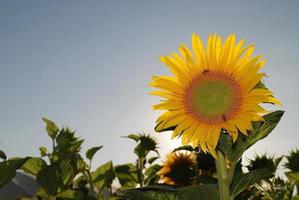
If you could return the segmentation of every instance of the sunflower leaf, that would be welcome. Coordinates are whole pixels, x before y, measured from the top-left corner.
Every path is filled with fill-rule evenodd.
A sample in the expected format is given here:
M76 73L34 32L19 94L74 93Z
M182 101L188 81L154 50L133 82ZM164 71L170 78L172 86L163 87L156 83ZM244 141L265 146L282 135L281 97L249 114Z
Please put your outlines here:
M4 186L6 184L12 179L13 179L16 174L16 170L17 170L22 167L22 165L30 158L28 157L24 158L15 158L3 161L4 162L0 162L0 188Z
M182 200L217 200L218 198L218 193L217 186L213 184L198 184L200 185L191 186L179 189L179 194L182 198Z
M293 197L292 200L299 200L299 195L297 195Z
M97 168L92 174L92 181L97 184L99 189L102 189L106 187L110 187L112 183L116 176L115 177L115 172L114 170L112 161L110 161L106 163Z
M288 177L288 179L294 182L296 183L294 184L299 184L299 172L288 172L284 174Z
M157 173L162 167L160 165L156 164L151 166L147 169L146 168L145 174L147 177L145 181L145 184L148 185L152 184L157 183L159 179L159 175L157 175Z
M156 161L156 160L160 158L159 156L154 156L156 157L151 157L146 161L150 164L151 164Z
M135 189L130 189L128 190L120 191L119 194L121 200L181 200L181 198L179 196L172 192L166 191L147 190Z
M1 159L6 160L7 158L6 154L1 150L0 151L0 157Z
M33 175L36 176L43 167L44 169L47 165L46 163L43 159L35 157L34 157L29 159L28 159L22 167L21 169L25 172Z
M195 179L197 184L201 184L199 183L206 184L217 184L217 179L211 176L207 175L200 175L195 178L197 179Z
M154 130L157 132L174 131L173 130L177 127L175 126L163 128L165 127L162 128L159 128L159 126L162 122L163 124L163 121L159 123L155 126Z
M263 179L269 178L273 176L273 173L264 168L262 169L260 169L254 170L245 174L241 173L235 173L231 186L231 194L233 198L234 198L243 191L255 183Z
M133 188L136 186L137 182L137 168L133 164L129 163L127 164L126 164L115 166L114 170L117 178L118 178L119 181L123 188Z
M58 191L60 178L59 175L59 170L58 165L52 165L41 169L37 175L37 177L36 179L39 184L45 191L48 195L56 195Z
M284 113L285 112L280 110L268 114L264 116L263 115L264 121L264 122L258 121L260 122L254 122L252 123L253 127L253 130L246 136L240 133L238 138L235 143L233 143L231 137L230 137L226 134L221 134L221 136L219 142L219 147L227 157L233 164L237 163L245 151L255 143L269 135L271 132L276 126L280 120Z
M176 148L171 152L181 151L179 150L184 150L192 152L194 151L194 148L190 145L183 145L185 146L181 146Z
M140 188L123 190L118 191L118 195L122 198L119 199L132 200L182 200L178 194L177 195L178 190L175 188L169 186L156 184L158 185L155 185L147 186L141 189Z
M87 150L86 155L86 156L89 160L93 160L92 159L96 152L102 148L104 146L96 146L98 147L93 147Z
M57 195L57 198L62 199L67 199L65 200L69 199L69 200L73 199L75 200L84 199L84 193L82 191L67 189L69 190L65 190Z

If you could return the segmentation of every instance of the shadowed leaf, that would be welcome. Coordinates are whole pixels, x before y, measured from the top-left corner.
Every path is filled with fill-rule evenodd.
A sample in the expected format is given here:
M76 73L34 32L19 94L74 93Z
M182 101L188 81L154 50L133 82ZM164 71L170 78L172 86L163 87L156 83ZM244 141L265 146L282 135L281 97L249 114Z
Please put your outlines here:
M51 165L53 166L48 166L40 170L40 171L37 175L37 181L40 185L44 189L47 194L52 195L56 195L58 190L60 177L59 176L59 170L57 165Z
M97 184L100 189L102 189L106 187L110 187L115 177L115 174L112 161L110 161L106 163L97 168L92 174L92 178L93 182Z
M257 169L252 171L245 174L241 173L235 173L234 177L232 181L231 188L231 194L233 197L233 198L235 197L244 190L248 188L255 183L263 179L273 177L273 172L268 170L264 168L265 169Z
M30 158L28 157L24 158L15 158L3 161L4 162L0 162L0 188L7 184L11 179L13 179L16 174L16 170L17 170L22 167L22 165Z
M1 159L6 160L7 158L6 154L1 150L0 151L0 157Z
M43 159L35 157L33 158L28 159L22 167L21 169L25 172L31 174L35 176L38 174L41 169L47 167L47 166L46 162Z
M136 186L137 182L137 167L130 163L127 164L121 165L116 166L114 170L115 170L116 177L117 177L119 181L122 186L122 187L127 188L132 188Z
M246 150L254 144L260 140L264 138L270 134L270 133L276 126L280 120L284 112L285 111L276 111L263 116L263 117L265 121L264 122L258 121L260 122L253 122L253 130L246 136L240 133L235 143L233 143L231 137L226 134L222 133L219 142L219 147L224 153L231 162L234 163L238 162L238 161Z
M86 156L89 160L93 160L92 159L96 152L102 148L104 146L96 146L98 147L93 147L87 150L86 155Z
M181 146L176 148L171 152L174 152L182 150L190 151L190 152L194 151L194 148L190 145L183 145L185 146Z

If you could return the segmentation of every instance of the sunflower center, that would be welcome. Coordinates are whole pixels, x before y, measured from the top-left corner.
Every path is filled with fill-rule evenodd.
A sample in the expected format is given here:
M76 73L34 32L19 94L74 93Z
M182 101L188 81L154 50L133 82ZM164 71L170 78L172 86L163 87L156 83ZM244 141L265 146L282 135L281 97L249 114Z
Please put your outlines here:
M217 80L215 81L211 81L209 80L202 83L196 87L194 89L194 98L193 105L196 110L200 111L201 114L208 117L213 117L224 114L230 108L233 101L232 89L231 88L226 82Z
M187 110L198 117L202 120L210 123L214 123L229 120L239 108L241 98L239 85L231 78L227 75L223 73L217 72L206 72L201 74L195 79L191 82L187 90L186 97L186 102Z

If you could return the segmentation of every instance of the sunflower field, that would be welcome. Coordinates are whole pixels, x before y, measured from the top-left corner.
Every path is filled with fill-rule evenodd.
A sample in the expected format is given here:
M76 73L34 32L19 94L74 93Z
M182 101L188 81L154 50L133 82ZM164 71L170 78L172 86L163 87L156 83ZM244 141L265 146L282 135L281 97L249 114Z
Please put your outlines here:
M111 160L100 166L93 166L93 157L103 146L90 147L86 152L82 152L82 146L84 139L77 137L75 132L69 128L62 128L49 119L43 118L46 131L52 144L50 150L43 146L39 147L40 157L17 157L7 158L6 153L0 150L0 190L9 184L19 172L34 178L38 186L33 195L16 196L12 198L23 200L115 200L248 200L299 200L299 149L290 149L290 154L278 157L266 154L258 154L245 165L243 153L256 143L269 135L278 124L284 113L282 110L271 110L263 104L278 107L283 105L274 97L273 93L264 83L263 78L267 75L259 71L266 63L261 56L253 56L254 44L245 45L245 40L238 41L233 33L224 40L217 34L211 34L205 46L198 34L192 34L192 50L182 43L179 47L179 54L175 53L160 58L169 69L173 76L153 76L150 86L159 89L150 93L162 98L159 103L153 106L153 110L162 110L161 114L156 121L155 131L165 134L172 134L172 138L180 138L181 145L165 156L161 156L159 148L159 141L155 138L155 134L129 134L122 139L135 142L134 154L136 159L128 163L116 164Z

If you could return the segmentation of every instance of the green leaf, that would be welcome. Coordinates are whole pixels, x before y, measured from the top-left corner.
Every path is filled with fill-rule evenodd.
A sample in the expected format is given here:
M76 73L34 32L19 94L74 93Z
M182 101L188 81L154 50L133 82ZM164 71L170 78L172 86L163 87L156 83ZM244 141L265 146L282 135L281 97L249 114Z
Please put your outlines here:
M41 169L39 173L37 175L37 181L40 185L45 191L48 194L52 196L56 195L58 190L60 177L59 176L59 166L57 165L52 165Z
M6 160L7 158L6 154L1 150L0 151L0 157L1 159Z
M115 174L112 161L110 161L106 163L97 168L92 174L92 181L98 185L99 189L102 189L106 187L110 187L115 177Z
M74 190L68 189L70 190L66 190L62 192L57 195L57 198L60 199L60 198L66 200L84 200L84 194L80 191Z
M22 165L30 158L28 157L24 158L14 158L0 162L0 188L1 188L5 185L12 179L13 179L16 174L16 170L17 170L22 167Z
M138 189L140 188L135 189L131 189L123 190L119 191L118 194L121 198L119 199L124 200L183 200L178 196L180 195L176 194L177 189L170 187L162 185L155 185L151 186L145 187L142 189Z
M87 150L86 155L86 156L89 160L93 160L92 159L96 152L102 148L104 146L96 146L98 147L93 147Z
M296 183L294 184L299 184L299 172L288 172L284 174L288 177L288 179L294 182Z
M196 179L196 183L201 184L199 183L208 184L217 184L217 179L211 176L205 175L199 175L201 176L197 176Z
M25 172L31 174L35 176L38 174L41 169L47 167L47 166L46 162L42 159L40 158L35 157L28 159L22 167L21 169Z
M160 132L171 131L176 130L174 129L178 126L166 127L168 128L162 127L159 126L165 122L163 121L162 121L156 125L154 129L155 129L156 132Z
M159 190L172 192L176 192L179 190L176 187L168 185L162 184L152 184L154 185L150 185L142 188L144 189L142 190Z
M204 185L199 185L191 186L183 188L180 188L178 193L179 193L182 198L182 200L218 200L218 192L217 187L216 185L208 184L202 184Z
M276 126L280 120L284 112L279 110L268 114L264 116L263 117L265 121L263 122L253 122L252 124L253 126L253 130L246 136L242 134L239 134L238 138L234 144L233 143L231 137L226 134L222 133L220 138L219 141L219 147L227 157L233 164L237 163L245 151L255 143L269 135L270 133Z
M134 188L136 185L138 180L137 179L137 170L136 166L130 163L122 165L120 165L116 166L114 170L115 170L116 177L117 177L120 183L123 188Z
M61 178L63 186L67 187L66 188L70 185L71 185L75 176L75 174L71 165L67 162L61 162L60 165L59 175Z
M159 156L155 157L152 157L148 159L148 163L151 164L156 161L156 160L160 158Z
M83 171L86 169L86 165L87 165L83 159L79 154L76 154L72 159L72 161L75 165L77 170L82 172Z
M123 138L128 138L133 140L137 142L138 142L138 141L140 137L140 135L136 134L131 134L127 136L123 136Z
M44 188L40 187L39 187L36 192L36 197L38 197L38 199L45 200L47 200L51 198L50 196L52 195L50 195L46 192Z
M42 157L46 156L47 154L47 148L42 146L42 147L39 148L41 156Z
M59 129L56 124L52 121L46 118L42 118L43 120L46 124L46 129L49 136L53 139L55 138L58 133Z
M264 168L262 169L257 169L252 171L245 174L241 173L235 173L234 177L232 181L231 188L231 194L233 198L237 196L240 193L254 184L262 180L263 179L267 179L274 176L272 172Z
M218 195L217 186L215 185L199 185L182 188L176 188L164 185L150 185L152 186L148 186L141 189L133 189L123 190L119 191L119 195L124 199L131 200L216 200L218 199Z
M292 200L299 200L299 195L297 195L293 197Z
M176 148L171 152L174 152L184 150L192 152L194 151L194 148L190 145L183 145L185 146L181 146Z
M159 178L159 175L158 177L157 173L162 167L160 165L156 164L151 166L145 171L145 174L147 177L145 181L145 183L146 185L153 184L157 182L158 182Z

